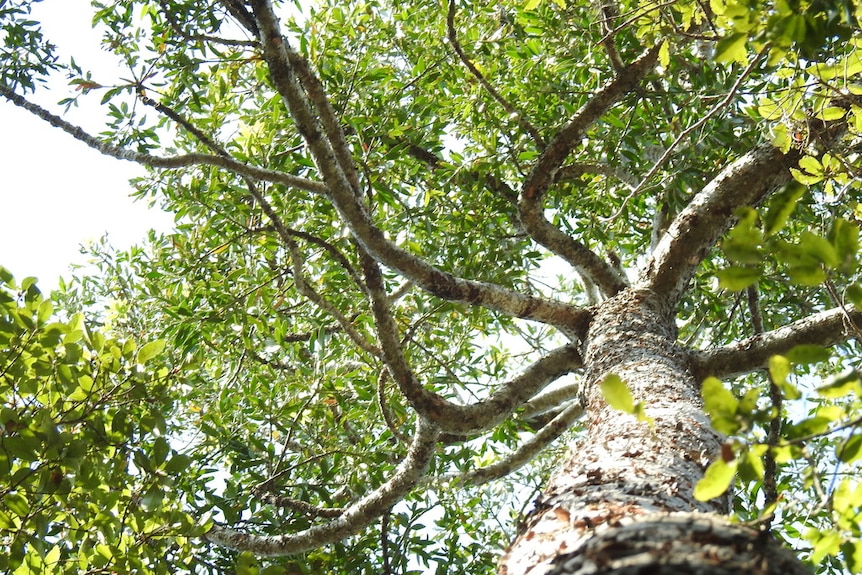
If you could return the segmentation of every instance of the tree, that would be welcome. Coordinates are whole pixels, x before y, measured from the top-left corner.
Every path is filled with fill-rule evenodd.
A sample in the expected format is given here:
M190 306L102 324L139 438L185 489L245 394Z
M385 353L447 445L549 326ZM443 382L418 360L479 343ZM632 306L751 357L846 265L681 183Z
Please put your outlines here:
M321 572L490 572L508 538L499 573L802 573L804 560L825 572L862 569L859 515L862 487L853 477L860 457L860 375L854 369L862 292L858 280L862 40L859 8L848 0L786 1L554 2L322 2L310 8L261 0L92 2L105 44L127 68L114 79L86 70L69 55L58 56L28 15L30 0L9 0L2 5L4 48L0 95L103 153L153 168L137 192L177 213L177 232L121 255L96 245L97 274L80 277L54 297L68 311L110 301L108 315L91 311L90 320L116 338L167 343L162 357L176 383L160 389L165 427L155 439L144 434L129 476L141 483L169 475L155 508L177 512L158 533L128 522L98 536L102 561L60 529L22 540L8 567L21 569L27 553L53 568L122 569L129 547L110 536L140 530L149 534L137 564L156 571ZM61 105L98 93L107 107L107 130L91 135L28 97L49 73L66 72L76 92ZM30 516L19 503L37 494L14 482L3 489L8 528L20 539ZM492 525L499 509L539 494L513 534ZM37 424L13 405L2 440ZM40 407L44 399L28 394L25 405ZM3 394L21 393L6 377ZM570 450L552 446L562 436Z

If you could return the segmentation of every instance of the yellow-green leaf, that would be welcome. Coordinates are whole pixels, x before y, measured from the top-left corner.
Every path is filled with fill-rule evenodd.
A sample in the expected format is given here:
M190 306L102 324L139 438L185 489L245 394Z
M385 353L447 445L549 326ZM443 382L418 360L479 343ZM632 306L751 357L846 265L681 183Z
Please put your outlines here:
M662 42L659 52L659 62L663 68L667 68L670 62L670 57L669 44L667 40Z
M837 120L843 118L847 111L843 108L834 106L830 106L825 108L818 113L817 117L825 121L830 121Z
M631 392L625 382L618 376L614 374L609 374L600 384L600 388L603 395L608 404L615 409L631 414L635 413L635 406Z
M826 398L840 398L854 392L859 396L862 391L862 385L860 385L860 376L857 371L853 370L836 377L827 384L816 389L819 396Z
M139 364L145 364L145 363L159 354L165 349L165 342L162 338L143 345L138 351L136 361Z
M722 288L734 291L740 291L757 282L761 276L761 272L754 268L745 268L736 266L732 266L722 270L717 271L716 275Z
M718 459L709 465L703 477L695 486L693 494L696 499L700 501L708 501L724 494L730 486L735 476L738 463L736 459L726 463L723 459Z
M746 43L748 38L747 34L737 33L729 36L721 40L717 43L714 59L717 62L727 62L725 63L737 62L744 65L747 61Z

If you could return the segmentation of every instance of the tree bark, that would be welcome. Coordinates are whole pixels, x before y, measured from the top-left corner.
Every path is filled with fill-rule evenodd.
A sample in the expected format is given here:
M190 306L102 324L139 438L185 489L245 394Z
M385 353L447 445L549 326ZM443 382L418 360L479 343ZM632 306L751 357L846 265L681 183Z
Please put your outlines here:
M665 297L646 289L629 288L598 307L584 343L586 413L589 417L587 433L557 469L499 565L501 575L524 575L584 573L791 573L806 571L791 554L780 553L771 536L717 518L729 510L729 495L704 503L693 498L693 488L710 462L720 453L723 437L712 428L702 406L699 381L693 376L691 353L675 345L676 333L672 310ZM625 380L635 400L644 403L650 424L608 406L598 385L611 373ZM796 572L784 566L792 563Z

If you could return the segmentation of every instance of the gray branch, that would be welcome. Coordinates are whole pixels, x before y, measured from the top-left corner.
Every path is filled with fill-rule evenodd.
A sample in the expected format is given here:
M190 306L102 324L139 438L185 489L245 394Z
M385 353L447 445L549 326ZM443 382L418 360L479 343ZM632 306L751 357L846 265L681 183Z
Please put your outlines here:
M278 171L248 165L226 156L195 153L169 157L156 156L130 150L112 145L93 136L80 127L66 121L38 105L27 100L7 87L0 85L0 94L14 104L27 110L51 125L61 129L80 141L104 155L118 159L130 161L154 168L167 169L174 169L198 165L207 165L220 167L243 176L279 184L321 195L326 193L326 186L322 183Z
M519 469L531 461L544 449L563 434L577 420L584 414L583 404L578 400L572 402L534 435L509 455L497 462L462 474L444 478L452 481L458 485L480 485L506 476Z
M659 294L665 294L670 306L674 306L685 289L696 269L719 239L735 221L734 210L741 206L752 206L757 204L778 187L791 179L789 168L798 162L799 152L795 150L785 154L768 142L756 148L728 166L693 198L686 208L682 210L672 222L658 243L642 274L643 285Z
M327 194L358 241L382 264L397 271L430 293L443 299L477 305L496 310L508 315L537 321L556 326L571 336L583 335L589 313L562 302L525 295L493 284L463 279L442 271L420 258L402 249L389 240L373 222L361 197L356 194L318 117L319 110L326 108L323 102L313 103L309 98L326 98L322 92L306 91L291 61L290 52L281 34L277 18L269 0L253 0L251 4L261 35L261 42L272 80L290 112L297 128L311 151L322 178L327 183Z
M425 388L417 378L404 356L398 331L389 306L390 299L385 292L379 265L369 256L365 256L362 261L383 357L402 394L418 413L432 421L447 433L466 435L490 429L510 416L512 412L556 379L582 366L582 359L575 345L564 345L548 353L530 365L520 374L500 385L500 389L485 399L464 405L456 404Z
M249 551L258 556L278 556L296 554L344 539L359 532L408 494L423 476L428 465L434 454L439 432L436 426L420 418L412 443L405 458L387 482L343 510L339 516L326 523L314 526L296 533L281 535L266 535L245 533L216 524L205 536L208 541L221 546L242 551Z
M611 296L625 288L628 282L616 269L597 255L585 245L551 224L545 217L543 199L550 185L555 181L563 163L591 125L595 122L615 103L637 86L640 81L653 69L657 60L658 48L653 48L620 72L614 79L593 95L574 117L559 131L539 157L522 187L518 202L519 214L525 230L538 243L564 259L582 275L596 285L604 295Z
M785 353L797 345L810 344L829 346L844 342L858 336L859 330L857 326L862 325L862 312L850 307L845 309L837 308L814 314L774 330L757 335L729 345L696 352L692 355L692 370L699 382L709 376L728 378L765 368L771 356Z

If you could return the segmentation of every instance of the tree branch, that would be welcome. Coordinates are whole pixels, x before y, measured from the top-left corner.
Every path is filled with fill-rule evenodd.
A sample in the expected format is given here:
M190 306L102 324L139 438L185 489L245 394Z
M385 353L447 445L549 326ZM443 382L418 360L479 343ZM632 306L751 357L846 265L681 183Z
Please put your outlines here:
M550 185L554 182L561 167L573 148L582 138L588 127L598 120L612 105L637 86L640 81L656 64L659 47L654 47L619 73L616 77L590 98L573 119L554 137L538 159L522 187L518 204L520 216L525 229L536 242L563 258L588 279L598 286L604 295L611 296L625 288L628 282L610 265L599 257L586 246L555 227L544 217L543 199Z
M785 353L797 345L810 344L829 346L844 342L858 335L857 326L862 324L862 312L851 308L835 308L808 316L772 331L766 332L726 346L714 348L693 353L691 360L693 374L700 381L709 376L729 378L767 367L770 356Z
M454 23L456 8L455 0L449 0L446 23L447 27L447 39L460 60L469 71L483 87L503 108L511 117L516 118L519 126L531 136L538 149L544 149L546 144L540 133L526 118L522 112L501 95L476 67L464 51L458 39Z
M617 219L623 212L627 204L642 191L670 157L679 144L724 108L732 102L743 82L751 73L766 55L771 47L771 43L766 43L741 74L723 99L695 122L682 131L662 154L638 184L633 188L617 210L612 216L603 219L603 221L611 222Z
M599 162L575 162L577 163L568 164L560 168L555 179L555 182L571 180L589 174L598 174L614 178L622 183L631 190L639 183L636 176L627 171L622 168Z
M207 165L220 167L243 176L280 184L318 194L326 194L326 186L322 183L295 176L278 171L265 169L245 164L227 156L194 153L170 157L155 156L114 146L91 135L82 128L66 121L34 103L30 102L7 87L0 85L0 94L14 104L27 110L51 125L61 129L80 141L104 155L141 164L150 167L164 169L174 169L198 165Z
M566 385L538 394L525 403L522 410L519 414L519 419L527 421L553 410L570 401L577 398L581 392L581 384L576 382Z
M389 300L384 289L379 267L372 258L366 257L363 265L379 338L385 361L400 390L410 404L418 413L432 421L444 432L455 434L469 434L486 430L503 421L518 407L554 380L582 365L580 354L574 345L565 345L550 352L526 368L521 374L502 384L500 389L486 399L465 405L458 405L423 387L408 364L403 354L397 328L389 310Z
M512 316L543 322L560 328L571 337L580 337L586 328L589 313L561 302L529 296L487 283L462 279L442 271L420 258L402 249L387 239L382 231L373 223L361 197L355 193L336 156L331 143L322 129L317 116L322 105L315 106L309 99L313 94L305 91L292 64L274 12L269 0L252 0L251 4L261 32L261 41L272 81L285 102L301 135L306 142L327 185L327 194L358 241L381 263L397 271L430 293L442 299L487 307Z
M159 0L160 7L172 30L178 35L185 40L210 42L235 47L256 47L258 42L246 40L236 40L200 34L190 34L184 31L173 13L167 0ZM228 8L229 2L222 2Z
M503 477L519 469L534 459L536 455L558 438L577 420L584 414L584 408L580 401L573 401L560 413L514 451L496 463L461 474L442 478L441 479L453 481L457 485L465 485L478 486Z
M265 535L245 533L216 524L204 536L206 540L218 545L242 551L248 551L260 556L278 556L296 554L344 539L359 532L408 494L420 480L435 452L439 431L432 423L420 418L411 444L405 458L398 466L390 479L375 490L345 508L339 516L326 523L314 526L296 533L281 535Z
M708 252L735 220L734 210L740 206L755 205L778 187L791 179L789 168L799 160L800 152L793 150L785 155L769 142L756 148L729 165L693 198L671 223L658 243L642 274L642 281L646 287L658 293L667 295L669 305L673 308L685 289L695 270Z

